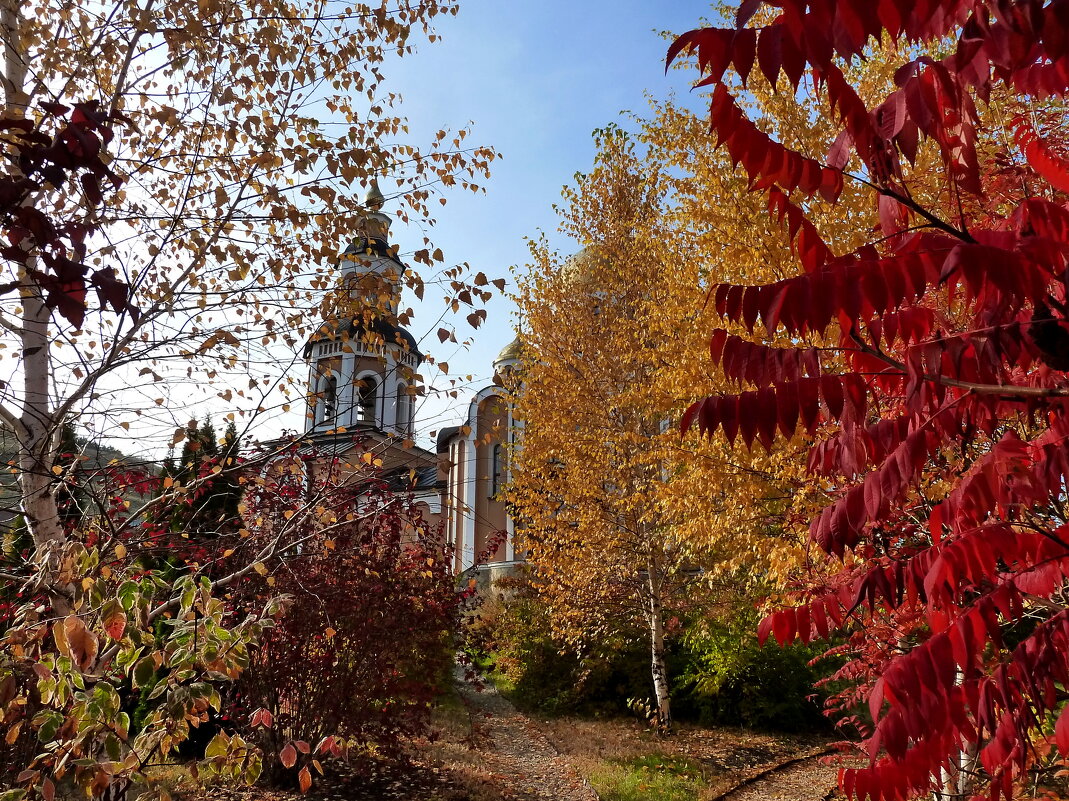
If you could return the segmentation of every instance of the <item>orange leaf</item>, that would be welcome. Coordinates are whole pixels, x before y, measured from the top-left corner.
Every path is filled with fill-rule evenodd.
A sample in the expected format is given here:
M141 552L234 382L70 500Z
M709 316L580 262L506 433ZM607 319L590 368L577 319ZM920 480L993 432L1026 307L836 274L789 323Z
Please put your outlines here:
M88 630L81 618L71 614L63 621L63 630L70 652L71 657L82 672L87 671L95 661L98 650L98 641L96 636Z
M287 744L280 753L280 760L284 767L291 768L296 764L297 754L296 750L292 744Z
M104 622L105 630L110 637L116 641L121 640L125 630L127 622L127 618L124 612L118 611L108 617Z
M299 780L301 792L307 792L312 783L310 771L306 765L299 773Z

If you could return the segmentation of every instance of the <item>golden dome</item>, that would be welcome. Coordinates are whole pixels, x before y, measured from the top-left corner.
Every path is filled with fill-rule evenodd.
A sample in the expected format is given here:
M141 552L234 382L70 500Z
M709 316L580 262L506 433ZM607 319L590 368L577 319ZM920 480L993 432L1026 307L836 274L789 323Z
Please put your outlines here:
M493 362L495 368L500 365L507 363L514 363L519 361L522 357L524 347L520 336L517 336L514 340L504 347Z

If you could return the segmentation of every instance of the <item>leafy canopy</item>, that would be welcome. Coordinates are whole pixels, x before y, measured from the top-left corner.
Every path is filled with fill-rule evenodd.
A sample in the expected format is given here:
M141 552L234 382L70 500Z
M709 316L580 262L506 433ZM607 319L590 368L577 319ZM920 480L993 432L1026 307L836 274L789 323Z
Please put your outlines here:
M847 708L866 701L871 725L858 716L869 766L841 772L841 787L851 798L913 798L934 791L1009 798L1022 783L1063 762L1069 750L1069 717L1064 712L1069 616L1062 590L1069 575L1069 539L1064 507L1066 417L1067 267L1069 224L1063 114L1055 98L1069 92L1069 20L1064 2L784 0L768 19L756 17L761 1L742 3L733 28L695 30L675 40L668 57L692 51L711 91L711 125L717 142L788 227L799 272L758 286L728 281L711 288L711 302L722 319L745 328L713 332L712 359L727 377L753 389L711 395L689 407L682 426L764 449L801 433L810 443L808 472L828 487L831 501L811 520L813 546L842 561L838 574L813 574L799 604L764 620L761 635L805 642L845 628L856 658L840 674L858 683L840 699ZM783 91L799 89L805 75L840 132L826 155L800 152L763 132L744 112L728 68L744 82L759 73ZM820 234L818 197L835 204L851 183L864 186L880 221L871 243L860 246ZM846 70L882 39L900 45L893 89L876 103L861 98ZM936 155L936 171L924 168L930 151Z

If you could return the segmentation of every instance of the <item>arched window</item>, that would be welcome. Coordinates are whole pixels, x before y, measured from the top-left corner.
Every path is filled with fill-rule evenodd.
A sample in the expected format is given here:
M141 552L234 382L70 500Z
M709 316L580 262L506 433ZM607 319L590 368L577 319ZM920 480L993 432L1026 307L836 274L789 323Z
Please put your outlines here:
M409 394L405 385L399 384L396 391L396 399L395 403L396 415L396 428L398 433L406 437L411 436L412 416L412 399Z
M333 420L337 412L337 380L336 376L330 376L325 380L322 392L323 413L322 422L329 422Z
M499 443L493 445L491 452L490 477L490 484L489 497L492 499L496 497L503 486L504 480L503 450L502 445Z
M359 392L359 421L375 424L377 420L376 412L377 406L378 383L374 377L366 376L360 379L361 385Z

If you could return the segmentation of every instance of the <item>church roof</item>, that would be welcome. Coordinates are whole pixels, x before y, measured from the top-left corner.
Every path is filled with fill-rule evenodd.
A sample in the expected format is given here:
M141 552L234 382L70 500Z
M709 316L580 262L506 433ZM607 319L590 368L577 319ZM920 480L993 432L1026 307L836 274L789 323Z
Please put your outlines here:
M440 429L436 439L436 452L439 454L447 452L449 448L449 442L460 430L461 426L452 426Z
M363 320L354 319L346 320L336 318L323 322L307 341L304 347L304 358L310 357L312 345L325 339L341 339L346 338L357 343L370 343L367 334L371 333L370 344L374 344L380 337L385 346L395 345L416 356L417 363L421 363L424 357L418 347L418 343L415 338L409 331L378 316L371 322L370 326L365 326Z
M494 365L504 362L518 360L523 356L524 345L520 336L518 336L502 349L494 361Z
M360 257L371 259L376 256L389 259L401 265L395 249L390 247L384 239L370 238L357 235L342 252L342 257Z
M399 468L387 473L383 477L391 491L399 492L435 489L437 482L437 466L431 465L417 468Z

